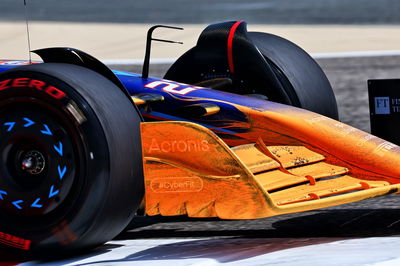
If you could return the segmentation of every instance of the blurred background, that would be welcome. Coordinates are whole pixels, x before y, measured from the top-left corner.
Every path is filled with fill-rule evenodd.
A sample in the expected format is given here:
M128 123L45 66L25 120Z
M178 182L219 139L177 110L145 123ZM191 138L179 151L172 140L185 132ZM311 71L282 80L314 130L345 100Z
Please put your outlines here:
M311 54L321 66L331 83L338 103L340 120L365 131L370 131L367 89L367 80L375 78L400 78L400 0L394 0L147 0L143 1L125 0L27 0L32 50L52 46L68 46L80 49L102 60L112 68L140 72L144 53L146 31L152 25L161 23L185 27L184 31L163 29L156 32L156 37L182 41L184 45L154 43L152 51L151 75L162 76L173 61L196 43L198 35L208 24L228 20L246 20L250 31L262 31L279 35L294 42ZM276 241L294 243L293 237L305 237L304 243L321 241L319 237L330 237L329 241L338 236L350 237L398 235L400 214L398 210L400 197L380 198L333 208L252 221L204 221L182 218L145 218L137 222L137 227L119 236L119 240L134 239L155 239L156 245L163 242L159 237L172 238L211 237L215 239L229 237L267 238L251 247L252 252L262 246L275 246ZM28 59L28 49L23 0L0 0L0 59ZM222 254L229 254L231 248L224 250L222 244L218 242L205 252L213 253L215 248ZM205 251L201 243L195 248L189 243L189 250ZM119 245L104 245L105 254ZM160 248L149 252L159 259ZM180 252L179 246L172 246L174 252ZM355 247L347 246L351 254ZM8 252L0 252L1 258ZM310 258L316 256L315 249ZM363 254L364 250L360 248L359 253Z
M375 50L398 50L398 25L400 21L400 1L394 0L300 0L252 0L248 1L234 0L151 0L143 1L121 0L56 0L26 0L28 5L28 16L31 26L31 44L33 49L49 46L74 46L103 59L142 59L144 52L144 38L147 28L154 24L163 23L185 27L185 32L164 30L157 34L185 42L183 46L161 44L159 49L154 49L154 57L161 58L177 57L185 50L193 45L202 29L208 24L226 20L246 20L249 24L249 30L262 31L278 34L293 41L311 53L339 52ZM0 34L2 43L1 56L17 58L26 57L26 37L24 21L24 0L2 0L0 5L2 13L0 17Z
M151 67L151 74L161 76L172 62L184 52L195 45L198 35L208 24L226 20L246 20L250 31L262 31L279 35L292 41L314 56L327 75L333 86L338 101L341 120L364 130L369 130L369 119L366 81L370 78L395 78L400 77L399 57L400 53L400 1L396 0L253 0L246 1L236 0L151 0L143 1L121 0L26 0L30 27L31 49L55 46L70 46L86 51L110 65L126 70L139 71L144 54L146 30L152 25L161 23L185 27L184 31L161 29L155 33L156 37L184 41L183 45L155 43L152 50L153 62L162 63ZM0 33L1 44L0 58L9 59L28 59L24 4L24 0L1 0Z
M156 0L141 1L121 0L90 0L86 1L76 0L26 0L31 6L31 19L41 21L99 22L130 23L172 23L195 24L202 23L206 24L220 20L227 20L238 17L254 24L386 24L397 24L400 20L398 14L400 3L396 0L351 0L303 0L299 1L291 0L251 0L247 1L231 0L204 0L200 1L188 0L170 0L166 1ZM22 0L2 0L3 5L2 20L21 20L20 15Z

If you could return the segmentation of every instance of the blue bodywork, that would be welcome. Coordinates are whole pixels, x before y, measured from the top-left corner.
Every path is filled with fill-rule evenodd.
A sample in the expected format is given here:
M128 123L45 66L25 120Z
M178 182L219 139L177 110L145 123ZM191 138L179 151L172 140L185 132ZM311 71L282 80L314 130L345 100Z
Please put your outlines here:
M191 121L202 125L214 131L215 133L236 138L240 138L241 133L246 133L250 128L250 122L244 112L242 107L260 111L274 110L284 108L284 105L246 96L239 95L175 82L153 77L146 78L142 78L140 74L121 71L113 70L114 73L132 96L145 93L155 93L164 96L164 101L155 102L144 106L139 106L140 111L145 121ZM200 103L213 103L219 107L220 111L213 115L196 117L178 110L182 110L186 106ZM0 72L2 72L29 63L25 61L4 61L0 63ZM149 86L149 84L155 84L157 86Z

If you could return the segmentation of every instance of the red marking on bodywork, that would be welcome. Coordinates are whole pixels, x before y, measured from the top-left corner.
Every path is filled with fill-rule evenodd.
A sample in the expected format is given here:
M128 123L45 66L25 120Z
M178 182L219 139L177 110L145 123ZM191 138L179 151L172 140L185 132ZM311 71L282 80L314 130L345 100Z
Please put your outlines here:
M6 60L4 61L0 61L0 65L27 65L41 63L39 62L20 61L10 60Z
M232 26L229 32L227 44L228 55L228 59L229 69L232 74L234 74L234 70L233 55L233 50L232 52L233 44L233 39L236 31L238 27L244 21L238 21Z
M142 114L144 118L145 117L151 119L157 120L160 121L172 121L172 120L165 118L160 117L147 114Z

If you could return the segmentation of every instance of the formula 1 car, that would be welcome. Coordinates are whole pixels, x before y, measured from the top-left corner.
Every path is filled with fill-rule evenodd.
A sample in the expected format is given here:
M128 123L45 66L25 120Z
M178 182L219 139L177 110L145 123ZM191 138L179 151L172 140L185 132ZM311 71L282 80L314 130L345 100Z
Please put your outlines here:
M234 21L210 25L200 35L197 45L180 57L167 72L164 79L149 77L146 70L144 75L110 70L100 62L84 52L70 48L49 48L35 51L44 63L5 60L0 62L0 196L0 242L13 247L38 253L71 252L95 247L111 239L121 232L141 209L146 215L187 215L191 217L218 217L224 219L255 219L337 205L399 192L400 160L399 146L339 122L335 98L328 80L316 62L303 50L289 41L274 35L247 31L245 22Z

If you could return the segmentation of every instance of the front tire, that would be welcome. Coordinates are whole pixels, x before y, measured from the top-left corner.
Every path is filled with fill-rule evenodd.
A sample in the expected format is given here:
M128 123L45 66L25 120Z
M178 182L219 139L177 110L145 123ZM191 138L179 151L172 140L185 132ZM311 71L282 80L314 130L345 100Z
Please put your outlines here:
M206 86L236 94L247 95L306 109L338 120L338 113L336 101L332 88L326 76L314 59L298 46L287 40L275 35L258 32L247 32L246 23L232 21L209 25L200 35L197 45L181 56L168 70L164 78L176 81L199 86Z
M259 50L262 55L270 64L282 83L287 95L289 95L289 100L281 99L277 99L277 101L283 103L306 109L338 120L338 112L336 100L331 86L325 74L312 57L297 45L285 39L275 35L261 32L248 32L249 38ZM269 94L267 90L259 90L260 94Z
M68 64L47 63L20 67L0 74L0 146L2 151L0 165L0 232L25 240L28 248L33 252L45 255L79 251L99 245L113 238L125 228L132 218L143 197L144 192L140 132L141 119L135 107L121 89L100 74L86 68Z

